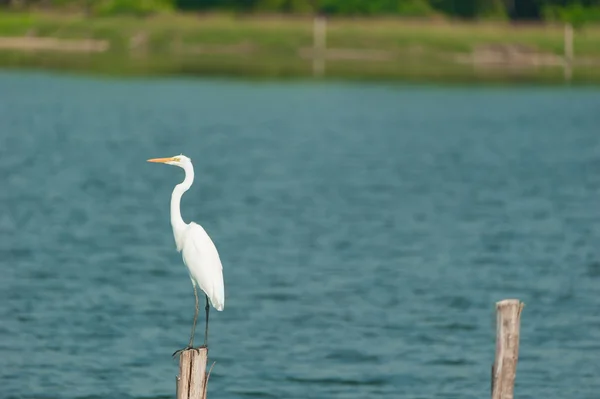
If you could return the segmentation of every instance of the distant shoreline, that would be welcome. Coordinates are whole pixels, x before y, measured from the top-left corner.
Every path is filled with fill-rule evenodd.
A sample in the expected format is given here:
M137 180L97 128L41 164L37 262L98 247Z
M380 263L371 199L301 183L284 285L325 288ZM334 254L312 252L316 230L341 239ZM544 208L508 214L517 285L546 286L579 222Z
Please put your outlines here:
M310 18L274 16L246 16L238 18L226 14L190 15L165 15L148 18L118 17L88 18L78 15L61 15L45 13L5 13L0 15L0 68L42 69L125 76L199 76L242 77L264 79L317 79L416 82L469 83L565 84L565 76L571 76L571 84L600 84L600 26L591 26L573 34L574 53L572 63L565 59L565 27L553 25L488 22L467 23L405 20L390 18L351 19L347 18L314 21Z

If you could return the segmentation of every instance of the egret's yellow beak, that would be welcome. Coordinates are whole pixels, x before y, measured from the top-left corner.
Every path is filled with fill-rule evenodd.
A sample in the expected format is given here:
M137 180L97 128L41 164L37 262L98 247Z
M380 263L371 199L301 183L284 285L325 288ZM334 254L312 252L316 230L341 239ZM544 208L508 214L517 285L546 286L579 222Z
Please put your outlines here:
M169 157L167 158L155 158L146 160L149 162L160 163L165 163L173 161L175 161L177 160L173 157Z

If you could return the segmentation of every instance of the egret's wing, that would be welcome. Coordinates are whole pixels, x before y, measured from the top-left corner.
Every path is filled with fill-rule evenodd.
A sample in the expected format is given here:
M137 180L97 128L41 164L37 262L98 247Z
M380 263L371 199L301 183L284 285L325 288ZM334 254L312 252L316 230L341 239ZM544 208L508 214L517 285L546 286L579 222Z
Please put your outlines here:
M182 255L184 262L188 268L191 276L210 299L212 305L219 311L223 310L225 301L224 294L224 284L223 279L222 266L218 252L213 242L203 228L198 224L191 222L185 232L185 237L183 246Z

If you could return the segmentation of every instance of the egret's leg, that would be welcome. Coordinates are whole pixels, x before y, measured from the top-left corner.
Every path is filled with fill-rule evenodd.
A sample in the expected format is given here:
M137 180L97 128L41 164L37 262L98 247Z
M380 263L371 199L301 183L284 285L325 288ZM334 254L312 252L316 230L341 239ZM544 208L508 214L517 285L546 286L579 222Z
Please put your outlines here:
M205 336L204 343L204 347L207 347L208 333L209 312L210 309L208 296L205 295L206 299L206 307L205 305L206 317Z
M199 312L199 301L197 293L196 283L192 280L192 282L195 298L195 311L189 345L185 348L178 350L173 353L173 357L183 351L188 350L193 348L193 342L195 333L195 329Z
M195 311L193 323L190 340L189 345L190 348L194 347L193 346L193 342L195 333L195 329L199 312L199 302L196 285L194 281L193 286L195 298Z

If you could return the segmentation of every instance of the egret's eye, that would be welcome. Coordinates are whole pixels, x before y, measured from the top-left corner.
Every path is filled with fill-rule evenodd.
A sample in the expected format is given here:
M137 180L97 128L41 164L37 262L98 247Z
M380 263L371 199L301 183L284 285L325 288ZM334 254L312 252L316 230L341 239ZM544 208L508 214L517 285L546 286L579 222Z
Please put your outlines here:
M180 158L178 157L173 157L173 161L176 162L180 162Z

